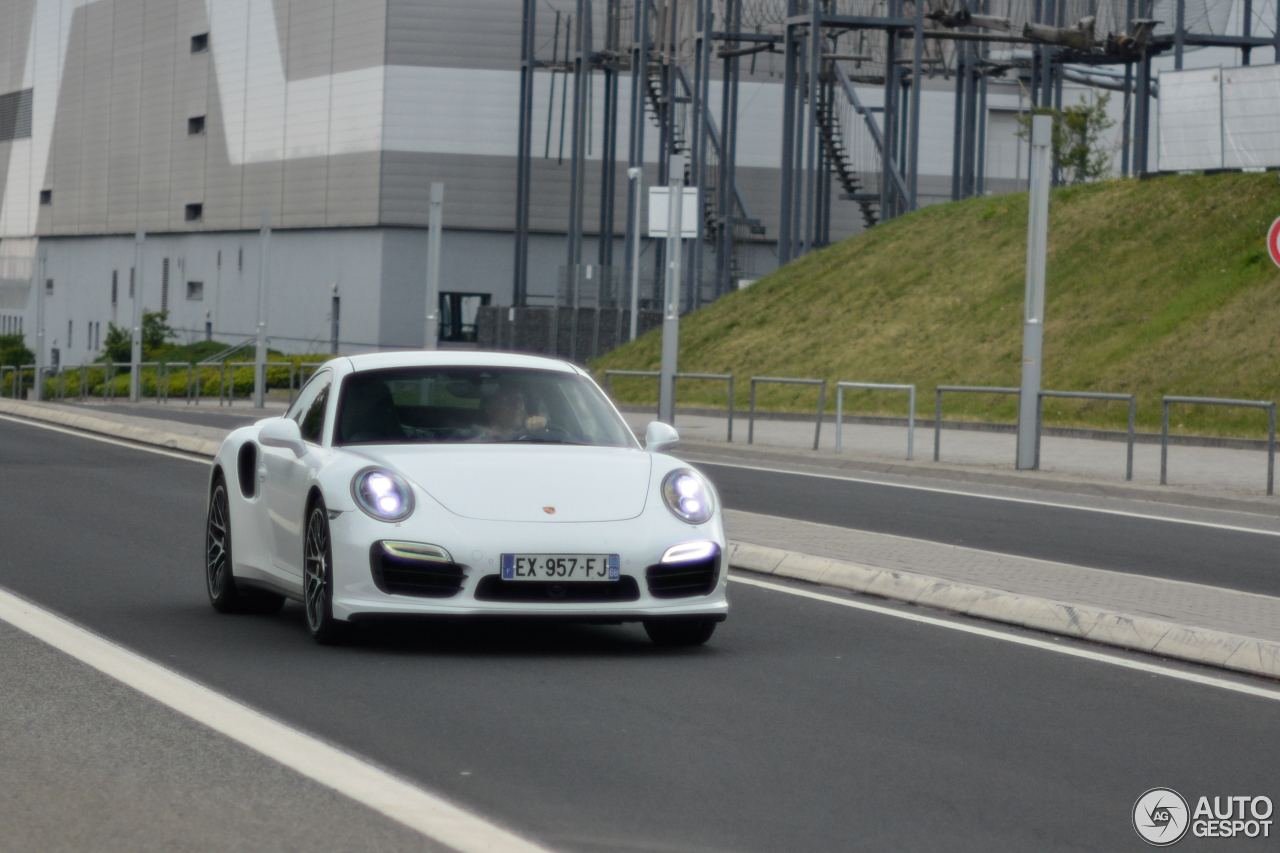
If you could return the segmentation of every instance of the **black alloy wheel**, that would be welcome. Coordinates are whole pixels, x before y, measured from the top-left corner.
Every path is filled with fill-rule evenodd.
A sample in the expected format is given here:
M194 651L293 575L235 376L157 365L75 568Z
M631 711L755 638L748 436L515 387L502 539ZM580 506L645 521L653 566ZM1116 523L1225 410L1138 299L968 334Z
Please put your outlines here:
M238 612L241 604L232 569L231 537L229 504L225 481L219 474L215 480L210 499L206 527L206 586L211 604L216 611L223 613Z
M717 623L708 619L657 619L643 621L644 629L652 642L657 645L668 647L693 647L705 644L714 633Z
M304 547L304 603L309 631L316 642L322 645L332 645L340 642L346 638L348 624L335 619L332 612L333 581L332 558L328 513L322 499L317 499L308 516Z
M238 588L234 575L229 499L225 480L220 473L216 475L210 498L206 526L206 587L212 607L220 613L276 613L283 607L285 599L281 595L260 591L245 591Z

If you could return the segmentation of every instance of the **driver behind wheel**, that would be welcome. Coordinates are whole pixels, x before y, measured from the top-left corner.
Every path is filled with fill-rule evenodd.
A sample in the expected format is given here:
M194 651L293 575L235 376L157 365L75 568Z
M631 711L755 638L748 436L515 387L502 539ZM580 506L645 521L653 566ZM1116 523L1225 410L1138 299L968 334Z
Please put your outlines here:
M496 437L505 439L543 430L547 427L547 418L539 414L529 414L527 396L518 389L500 386L497 392L482 400L480 408L488 422L488 431Z

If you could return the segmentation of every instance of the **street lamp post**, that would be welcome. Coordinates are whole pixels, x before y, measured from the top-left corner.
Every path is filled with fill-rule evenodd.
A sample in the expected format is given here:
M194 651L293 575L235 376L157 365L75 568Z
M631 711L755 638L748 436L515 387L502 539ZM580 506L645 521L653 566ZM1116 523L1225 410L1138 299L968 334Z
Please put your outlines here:
M424 334L424 349L432 350L437 348L439 337L439 288L442 218L442 211L444 195L444 183L431 183L430 196L426 295Z
M265 408L267 347L267 292L269 284L269 245L271 230L271 215L269 210L263 210L260 237L261 242L257 316L257 332L255 354L255 374L254 407Z
M677 168L673 157L668 192L668 205L665 279L662 336L662 352L660 378L659 420L674 425L675 374L678 368L680 288L682 268L682 246L683 168Z
M1050 172L1050 150L1052 130L1052 116L1036 115L1032 119L1027 254L1022 377L1019 407L1016 468L1021 471L1036 468L1037 407L1041 384L1043 335Z
M33 399L38 402L43 399L43 373L46 366L46 306L45 302L46 292L45 276L46 258L42 251L33 261L32 267L37 299L35 371L33 390ZM20 374L15 381L15 391L21 384Z
M640 223L642 179L643 171L641 167L631 167L626 171L632 186L633 206L631 220L632 225L631 242L631 281L630 306L629 339L635 340L638 333L638 295L640 279L641 231Z
M143 265L145 234L142 230L135 233L135 248L134 257L132 339L130 381L130 402L140 401L141 383L141 366L143 351Z

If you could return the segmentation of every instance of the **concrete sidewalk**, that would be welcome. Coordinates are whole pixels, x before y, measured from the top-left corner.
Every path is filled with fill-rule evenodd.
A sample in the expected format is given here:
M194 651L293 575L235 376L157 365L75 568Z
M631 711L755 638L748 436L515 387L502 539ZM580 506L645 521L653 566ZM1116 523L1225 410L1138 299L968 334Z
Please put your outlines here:
M726 509L730 565L737 569L819 584L1160 655L1280 679L1280 598L1022 557ZM226 430L111 412L87 412L84 408L54 404L36 405L0 400L0 413L136 442L172 448L203 456L213 456ZM1112 481L1110 487L1129 499L1167 496L1173 509L1181 496L1248 511L1249 528L1263 535L1276 534L1274 502L1248 490L1232 491L1220 480L1215 496L1190 494L1186 489L1151 489L1148 483L1130 486ZM982 483L1001 465L945 466L920 462L908 470L936 477L943 472ZM1070 481L1034 472L1009 472L1009 482L1064 487L1102 483L1078 474ZM804 451L794 445L773 448L775 455L820 464L844 464L827 451ZM1183 447L1181 451L1208 475L1219 452L1258 455L1252 451ZM779 441L796 441L798 423L772 422ZM690 450L725 451L727 443L691 440ZM635 413L628 417L642 434L647 417ZM697 424L681 423L688 435Z
M1044 435L1041 441L1041 469L1033 472L1015 471L1016 436L1012 433L942 428L940 462L933 462L934 428L915 427L914 460L907 461L907 427L870 424L844 424L841 454L835 454L835 423L823 422L818 451L813 451L814 420L756 420L753 445L747 445L748 419L735 412L732 443L726 442L727 418L677 412L675 424L683 440L682 449L772 452L786 451L816 465L892 462L899 471L914 470L925 476L937 476L938 471L967 471L974 475L1007 474L1030 480L1088 483L1147 488L1235 498L1260 498L1265 500L1267 461L1266 450L1170 445L1168 456L1168 486L1160 487L1160 445L1135 443L1133 481L1125 483L1126 443L1117 441ZM624 417L640 437L654 416L651 412L625 412Z

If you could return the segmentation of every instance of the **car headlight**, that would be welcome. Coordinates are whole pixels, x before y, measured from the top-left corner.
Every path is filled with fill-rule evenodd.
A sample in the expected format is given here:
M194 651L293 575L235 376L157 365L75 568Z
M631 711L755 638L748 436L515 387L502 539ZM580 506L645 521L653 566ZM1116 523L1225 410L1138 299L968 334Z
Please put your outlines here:
M412 490L401 477L383 468L366 468L357 473L352 482L352 494L359 508L372 517L382 521L393 522L401 521L411 515L414 509L414 500Z
M662 493L666 504L672 513L685 522L692 524L702 524L711 518L713 507L710 488L700 475L689 469L676 469L667 474L662 483Z

